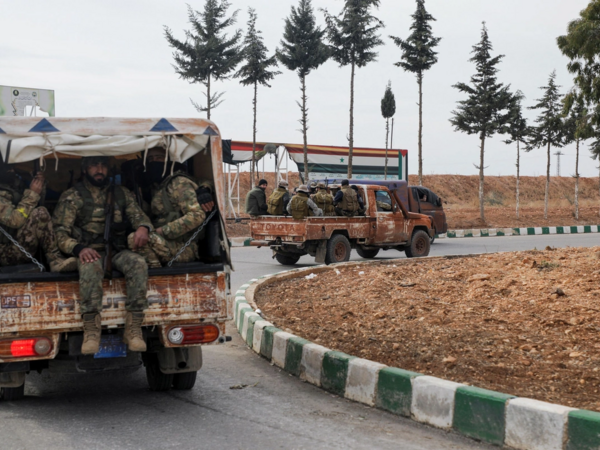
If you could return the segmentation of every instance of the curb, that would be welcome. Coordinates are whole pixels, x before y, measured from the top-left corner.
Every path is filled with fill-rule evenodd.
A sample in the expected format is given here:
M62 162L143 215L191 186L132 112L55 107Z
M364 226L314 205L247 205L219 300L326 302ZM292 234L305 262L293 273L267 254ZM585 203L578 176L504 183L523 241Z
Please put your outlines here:
M288 373L336 395L446 430L452 430L468 437L496 445L519 449L544 450L585 450L600 449L600 413L576 409L526 398L521 398L387 366L326 348L279 329L261 317L253 298L258 286L331 269L329 265L289 270L248 281L235 293L234 322L243 339L251 349ZM365 261L344 263L344 266L365 265ZM373 264L402 263L402 260L390 260Z
M585 225L583 226L568 226L546 227L510 228L466 229L468 230L451 230L446 233L436 235L436 239L453 238L479 237L522 236L566 234L577 234L600 233L600 225ZM250 246L251 237L231 238L232 243L231 247L243 247Z

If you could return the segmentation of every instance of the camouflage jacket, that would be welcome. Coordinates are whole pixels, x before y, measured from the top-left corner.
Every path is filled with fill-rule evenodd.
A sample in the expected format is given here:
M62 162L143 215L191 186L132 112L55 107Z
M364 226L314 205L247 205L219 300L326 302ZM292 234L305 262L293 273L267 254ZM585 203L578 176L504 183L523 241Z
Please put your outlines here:
M202 224L206 217L205 213L198 202L196 191L200 186L186 176L179 176L167 177L157 188L152 190L151 214L153 225L157 228L162 228L163 236L169 240L185 239L187 234L194 231ZM213 189L206 183L200 183L201 186ZM167 199L170 204L165 206Z
M89 235L103 237L105 225L105 209L108 186L100 188L94 186L85 178L83 184L91 193L94 203L92 218L88 223L79 223L79 218L84 205L84 201L77 189L73 187L64 192L61 196L53 214L53 222L59 248L63 253L71 255L76 245L83 244L82 232ZM119 208L115 204L114 223L118 224L123 222L125 218L130 221L134 230L143 225L153 231L152 222L140 208L131 192L119 185L116 189L121 189L125 195L124 217ZM95 248L99 245L90 245Z
M11 188L4 184L0 184L0 224L9 228L14 229L20 228L24 225L32 211L37 206L40 199L40 195L29 189L25 189L21 199L15 198L15 194L18 190Z

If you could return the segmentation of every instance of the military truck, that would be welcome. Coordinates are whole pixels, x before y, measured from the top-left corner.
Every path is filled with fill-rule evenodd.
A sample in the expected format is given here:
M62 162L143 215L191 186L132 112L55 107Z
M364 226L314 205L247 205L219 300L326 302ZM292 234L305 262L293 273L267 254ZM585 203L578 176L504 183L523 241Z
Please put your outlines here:
M443 203L441 198L427 187L419 186L410 186L406 181L400 180L374 180L354 179L349 181L352 184L362 184L386 186L399 202L401 202L408 211L415 213L424 214L432 217L435 232L430 243L434 242L436 235L447 233L448 226L445 212L443 208ZM329 185L341 183L342 179L324 179L317 181L322 181Z
M199 261L149 270L148 296L149 304L143 324L143 333L148 350L142 353L128 351L122 340L125 317L125 282L122 274L116 271L103 282L102 332L100 350L94 355L81 355L82 321L78 302L79 292L78 273L49 273L44 265L43 255L31 255L31 264L0 268L0 389L5 400L16 400L24 395L26 375L32 371L54 374L99 372L120 369L135 370L145 366L148 383L152 390L191 389L202 366L202 346L226 342L225 323L232 315L230 288L231 257L223 219L217 209L225 207L225 186L222 174L221 134L215 124L201 119L36 118L32 117L0 117L0 152L4 162L15 164L22 177L27 177L33 170L44 170L47 183L45 205L51 212L61 193L69 187L79 175L81 156L110 156L115 168L112 176L116 184L128 180L127 173L120 170L121 163L135 159L142 163L149 148L160 145L167 149L170 160L186 164L190 175L210 181L214 186L217 211L209 221L205 221L204 238L198 243L201 257Z
M280 216L260 216L250 221L251 245L259 247L270 247L273 251L273 257L283 265L295 265L302 256L308 254L315 257L315 262L328 264L348 261L353 248L362 258L374 258L382 250L397 250L405 252L407 257L423 257L428 255L430 250L430 241L434 234L433 220L428 216L411 212L384 186L357 184L358 190L365 203L365 216L346 217L342 216L308 217L301 220Z

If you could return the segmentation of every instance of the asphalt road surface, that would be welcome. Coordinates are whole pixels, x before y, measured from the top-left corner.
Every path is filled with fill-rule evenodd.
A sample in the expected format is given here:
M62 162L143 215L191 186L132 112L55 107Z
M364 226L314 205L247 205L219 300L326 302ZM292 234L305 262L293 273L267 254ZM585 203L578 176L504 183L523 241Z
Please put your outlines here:
M54 377L35 374L28 375L25 399L17 402L0 401L0 449L165 449L170 448L293 449L316 448L391 449L476 449L493 448L468 439L336 397L288 375L247 349L234 328L229 328L234 341L225 345L205 347L203 366L194 390L155 393L148 390L143 369L131 374L89 375ZM432 247L431 255L468 254L567 246L596 246L600 240L600 235L585 235L471 238L438 240ZM272 259L269 249L233 248L235 272L232 279L233 291L250 278L286 269ZM405 257L397 251L382 252L380 258ZM311 257L302 258L297 266L315 264ZM230 388L245 385L243 389Z

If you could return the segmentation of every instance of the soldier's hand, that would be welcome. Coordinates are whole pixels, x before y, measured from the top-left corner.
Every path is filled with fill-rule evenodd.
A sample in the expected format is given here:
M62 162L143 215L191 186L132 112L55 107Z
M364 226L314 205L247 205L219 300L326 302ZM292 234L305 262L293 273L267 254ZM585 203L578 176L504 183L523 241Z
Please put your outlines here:
M149 239L149 235L148 228L144 227L145 226L140 226L136 231L134 234L134 249L138 249L144 246L148 243Z
M209 201L211 202L201 204L201 206L204 212L211 212L214 207L214 203L213 201Z
M42 173L38 171L38 173L33 179L30 185L29 189L35 192L39 195L41 194L43 188L44 182L44 178Z
M90 248L84 248L79 254L79 258L82 263L84 264L88 263L92 263L100 259L101 255L95 250Z
M164 235L162 227L160 227L156 229L155 232L161 236L165 237L164 236Z

